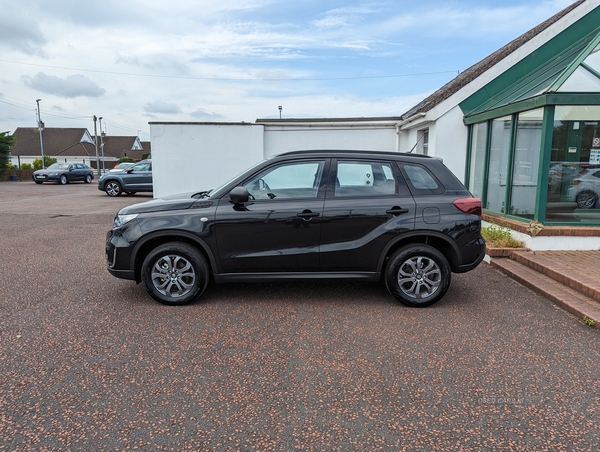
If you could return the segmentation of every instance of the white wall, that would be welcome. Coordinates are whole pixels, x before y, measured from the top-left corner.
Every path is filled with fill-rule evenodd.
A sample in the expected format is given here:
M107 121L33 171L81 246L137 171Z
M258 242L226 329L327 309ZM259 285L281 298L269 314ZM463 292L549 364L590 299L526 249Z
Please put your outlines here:
M460 107L456 106L438 119L435 125L434 133L430 132L430 155L434 155L443 159L444 163L455 175L461 182L465 183L465 172L467 148L468 128L463 123L463 114Z
M243 171L263 158L263 126L251 124L177 123L151 123L150 128L152 148L154 198L167 196L173 194L204 190L215 188Z
M368 126L346 126L324 127L314 123L311 127L285 126L277 126L265 125L264 151L266 157L296 150L325 149L335 149L389 151L396 151L396 135L395 126L378 126L374 125Z

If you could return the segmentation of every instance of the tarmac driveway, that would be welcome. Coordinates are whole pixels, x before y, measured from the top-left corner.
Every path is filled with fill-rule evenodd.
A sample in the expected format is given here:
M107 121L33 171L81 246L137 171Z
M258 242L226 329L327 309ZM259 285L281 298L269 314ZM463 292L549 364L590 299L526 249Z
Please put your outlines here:
M111 277L104 267L104 239L116 211L126 204L151 199L150 193L111 199L94 184L36 185L31 182L0 182L0 450L327 450L597 450L600 439L600 334L485 264L468 274L454 275L450 290L441 302L428 309L411 309L396 303L381 285L369 283L302 283L211 285L201 300L185 307L168 307L153 302L141 286Z

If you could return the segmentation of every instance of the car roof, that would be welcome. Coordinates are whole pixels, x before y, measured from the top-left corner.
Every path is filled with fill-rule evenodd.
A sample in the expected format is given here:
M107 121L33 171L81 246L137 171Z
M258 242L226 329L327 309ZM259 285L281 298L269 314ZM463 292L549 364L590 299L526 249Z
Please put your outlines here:
M276 155L274 157L303 156L344 156L367 157L365 158L376 156L399 158L420 159L432 159L433 157L421 154L415 154L387 151L357 150L324 149L322 150L302 150L292 151Z

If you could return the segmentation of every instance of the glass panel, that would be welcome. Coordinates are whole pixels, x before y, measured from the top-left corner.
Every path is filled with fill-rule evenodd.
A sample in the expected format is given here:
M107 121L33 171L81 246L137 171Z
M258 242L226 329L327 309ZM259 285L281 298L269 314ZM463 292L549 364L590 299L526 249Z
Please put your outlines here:
M508 214L533 219L535 207L541 145L543 109L533 111L521 113L518 118L516 142L513 159L513 167L511 193L511 205Z
M507 178L508 159L511 137L511 116L492 120L491 141L488 169L488 178L486 202L485 207L495 212L505 213L505 198Z
M324 163L320 162L307 162L287 164L269 168L263 172L254 177L244 185L255 199L262 199L269 200L287 198L307 198L316 197L319 189Z
M376 162L338 162L336 179L335 196L339 197L356 196L370 196L393 195L396 193L396 184L391 167L388 163Z
M598 201L600 194L600 179L597 174L600 169L600 107L578 107L558 106L556 110L552 146L546 213L546 222L565 222L598 223L600 219L600 205Z
M559 88L557 92L600 92L600 79L584 68L580 66L571 75Z
M599 72L600 72L600 43L590 54L584 61L584 62L595 70Z
M471 144L471 160L470 165L469 188L474 197L482 198L483 194L484 167L487 142L487 134L488 124L486 122L473 125L473 130Z

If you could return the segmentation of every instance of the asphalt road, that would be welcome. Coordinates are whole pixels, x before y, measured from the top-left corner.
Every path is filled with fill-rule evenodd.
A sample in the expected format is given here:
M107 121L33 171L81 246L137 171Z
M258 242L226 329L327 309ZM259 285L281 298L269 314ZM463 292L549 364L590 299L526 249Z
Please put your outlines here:
M381 285L369 283L303 283L211 285L201 300L184 308L158 305L135 283L112 278L104 268L104 239L116 211L126 204L151 199L150 193L114 199L97 190L95 182L91 185L75 184L63 186L17 182L0 183L0 450L233 450L256 451L321 450L470 450L599 451L600 437L600 334L485 264L468 274L456 275L444 300L428 309L413 309L397 304Z

